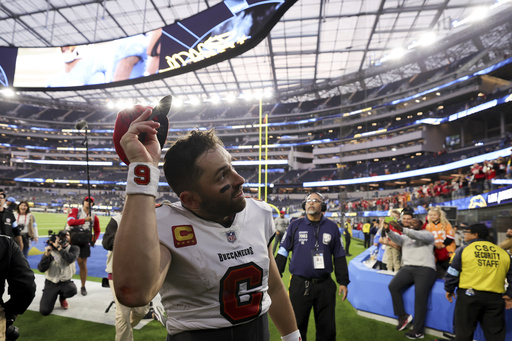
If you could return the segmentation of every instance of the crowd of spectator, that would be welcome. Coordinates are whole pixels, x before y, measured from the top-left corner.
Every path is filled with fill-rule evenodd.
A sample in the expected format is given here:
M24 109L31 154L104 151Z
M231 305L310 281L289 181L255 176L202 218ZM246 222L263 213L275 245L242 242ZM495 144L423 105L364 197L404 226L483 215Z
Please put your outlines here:
M496 189L498 185L492 184L494 179L512 178L511 162L512 158L499 157L497 160L487 160L480 164L476 163L465 169L459 169L457 174L451 176L451 180L441 180L415 187L410 187L387 196L380 197L377 191L374 198L348 201L343 202L340 208L342 212L377 211L387 211L397 208L414 207L421 206L428 207L430 204L459 199L468 196L486 192Z

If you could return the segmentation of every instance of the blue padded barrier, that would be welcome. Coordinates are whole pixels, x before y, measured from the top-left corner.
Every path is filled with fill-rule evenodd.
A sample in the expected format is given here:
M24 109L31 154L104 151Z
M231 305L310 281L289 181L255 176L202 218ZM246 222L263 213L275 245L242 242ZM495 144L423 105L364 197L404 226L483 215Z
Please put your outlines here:
M356 238L360 239L364 241L364 235L362 231L360 230L353 229L352 233L352 237L355 238Z
M397 319L393 312L391 296L387 287L394 276L391 274L381 273L376 270L369 268L362 263L370 257L370 249L367 249L350 261L349 265L350 283L348 287L348 299L354 308L360 310ZM453 318L455 302L450 304L445 298L444 283L443 279L438 279L434 285L429 298L427 315L425 323L426 327L446 332L453 333ZM414 287L412 286L403 293L405 309L407 313L414 315ZM512 340L512 309L506 310L507 340ZM479 325L473 338L478 341L486 341Z

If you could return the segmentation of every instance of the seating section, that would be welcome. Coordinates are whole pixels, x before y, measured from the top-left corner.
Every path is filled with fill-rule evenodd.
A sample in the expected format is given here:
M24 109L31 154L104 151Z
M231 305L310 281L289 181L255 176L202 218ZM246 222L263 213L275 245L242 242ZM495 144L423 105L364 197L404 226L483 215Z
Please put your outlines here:
M424 152L419 155L399 154L393 159L383 158L377 162L363 159L365 154L374 153L371 149L350 151L351 155L362 155L361 162L324 163L332 156L339 156L338 147L342 144L355 144L381 140L416 132L425 127L417 121L426 118L446 118L450 115L507 95L512 91L504 86L486 94L479 90L481 78L471 78L443 90L440 99L433 94L409 101L408 106L400 101L420 88L428 89L431 83L461 75L454 73L474 56L468 57L451 65L421 73L377 87L331 97L299 102L262 104L262 112L269 115L269 156L271 160L289 159L292 151L297 153L296 160L311 167L297 169L284 165L269 167L268 182L275 185L276 200L281 203L282 188L300 194L304 182L354 178L396 173L443 164L467 158L500 148L504 145L496 133L477 145L454 146L447 150ZM11 159L67 160L75 161L84 159L83 132L66 132L62 129L74 129L75 122L84 119L90 124L89 155L91 161L114 161L114 167L92 167L91 179L110 183L123 182L125 178L125 168L119 166L118 159L113 149L111 137L116 110L96 110L90 111L48 108L0 101L1 121L13 126L0 127L1 160L8 165ZM209 106L172 108L170 142L185 135L190 128L214 128L236 160L257 160L259 135L259 104L238 101L232 106ZM86 180L85 170L81 167L69 165L65 166L29 165L18 160L13 167L2 172L0 179L28 178L62 180ZM254 166L237 166L237 171L250 183L258 183L258 168ZM492 73L493 77L510 80L512 66L506 65ZM401 146L419 146L423 143L420 139L403 142ZM322 148L332 148L333 152L317 153ZM62 151L70 147L82 150ZM317 165L310 162L316 159ZM372 148L379 151L383 148Z

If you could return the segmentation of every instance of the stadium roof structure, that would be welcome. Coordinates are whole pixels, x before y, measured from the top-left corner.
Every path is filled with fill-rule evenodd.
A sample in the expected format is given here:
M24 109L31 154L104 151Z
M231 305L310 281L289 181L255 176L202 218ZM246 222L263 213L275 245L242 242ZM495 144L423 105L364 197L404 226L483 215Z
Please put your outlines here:
M214 96L225 98L234 94L271 92L271 101L284 102L311 100L373 88L447 65L455 61L468 57L463 69L469 70L497 57L510 55L512 37L512 4L510 0L314 0L301 0L292 5L264 40L254 48L235 58L181 75L148 82L94 90L52 91L19 91L18 101L49 106L74 106L78 108L104 106L107 100L132 99L136 101L149 101L171 93L176 97L186 100L199 95L204 101ZM189 17L219 3L215 0L8 0L0 2L0 46L29 47L45 47L87 44L116 39L147 32Z

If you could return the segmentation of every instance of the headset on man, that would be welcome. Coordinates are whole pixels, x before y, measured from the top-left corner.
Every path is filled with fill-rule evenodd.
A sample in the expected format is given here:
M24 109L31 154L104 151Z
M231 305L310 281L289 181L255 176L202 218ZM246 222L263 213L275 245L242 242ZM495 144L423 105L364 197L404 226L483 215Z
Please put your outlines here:
M311 192L313 193L309 193L304 199L301 204L302 209L305 210L306 200L307 202L308 197L314 194L318 195L321 199L322 200L321 209L322 212L326 212L327 210L327 203L326 205L325 200L323 196L323 195L318 192Z

